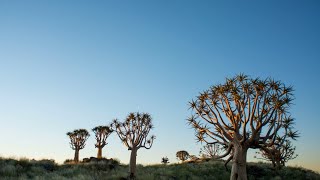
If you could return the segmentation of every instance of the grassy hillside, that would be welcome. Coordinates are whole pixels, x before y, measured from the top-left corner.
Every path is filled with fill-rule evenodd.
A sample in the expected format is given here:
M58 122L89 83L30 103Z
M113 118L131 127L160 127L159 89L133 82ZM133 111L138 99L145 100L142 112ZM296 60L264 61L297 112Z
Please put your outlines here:
M53 160L42 160L38 161L23 159L18 160L10 159L0 159L0 180L22 180L27 179L42 180L62 180L66 179L83 180L124 179L127 175L128 165L121 165L116 161L89 163L74 165L75 164L57 165ZM163 165L144 166L138 165L137 174L137 179L146 180L152 179L159 180L187 180L198 180L229 179L230 171L226 171L223 165L223 162L217 161L208 161L210 162ZM265 179L284 180L301 179L320 180L320 175L312 171L301 168L291 167L286 167L278 172L274 172L270 165L265 163L248 163L248 169L249 179Z

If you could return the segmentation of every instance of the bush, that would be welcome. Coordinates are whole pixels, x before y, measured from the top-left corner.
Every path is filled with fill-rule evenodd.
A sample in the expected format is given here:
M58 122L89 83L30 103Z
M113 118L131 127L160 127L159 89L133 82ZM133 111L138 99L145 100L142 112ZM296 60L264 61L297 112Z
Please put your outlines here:
M72 159L66 159L64 162L64 164L74 164L74 160Z

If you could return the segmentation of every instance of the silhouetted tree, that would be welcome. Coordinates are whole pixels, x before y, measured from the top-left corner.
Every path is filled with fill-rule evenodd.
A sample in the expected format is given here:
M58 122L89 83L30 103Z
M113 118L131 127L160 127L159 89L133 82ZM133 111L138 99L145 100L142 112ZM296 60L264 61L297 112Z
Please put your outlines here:
M120 139L128 148L128 150L131 150L130 163L129 167L130 173L130 179L134 179L136 174L136 158L138 149L142 148L149 149L152 147L153 142L156 136L152 135L148 140L147 137L150 131L153 127L152 123L152 119L150 115L146 113L130 113L127 117L123 123L119 122L118 120L114 120L112 126L115 130Z
M187 160L190 156L188 152L184 150L180 150L182 151L178 151L176 154L177 159L182 161L183 162Z
M107 143L106 141L108 137L113 131L109 126L98 126L92 129L93 133L94 131L96 142L95 147L98 148L97 158L100 159L102 158L102 150L105 145L107 145Z
M166 157L162 157L161 163L165 165L169 163L169 159Z
M68 132L67 135L70 139L70 145L73 150L75 150L74 161L75 163L79 162L79 151L85 147L85 143L87 139L88 139L90 135L88 131L85 129L77 129L72 132Z
M269 78L262 80L258 78L254 79L242 74L233 78L227 79L225 83L216 85L201 93L196 99L190 102L190 106L193 111L193 115L188 120L189 124L195 129L198 141L213 144L219 144L226 147L226 152L218 158L221 158L230 155L226 162L227 163L233 158L233 162L230 180L238 179L243 180L247 180L246 162L247 150L251 148L264 150L270 147L272 147L278 134L281 133L285 134L287 138L296 136L298 132L293 132L288 124L288 119L292 119L288 111L293 97L293 89L291 86L287 87L282 83Z
M208 144L206 145L201 148L200 147L200 151L199 153L201 157L208 158L216 158L220 156L222 151L223 151L223 148L218 144Z

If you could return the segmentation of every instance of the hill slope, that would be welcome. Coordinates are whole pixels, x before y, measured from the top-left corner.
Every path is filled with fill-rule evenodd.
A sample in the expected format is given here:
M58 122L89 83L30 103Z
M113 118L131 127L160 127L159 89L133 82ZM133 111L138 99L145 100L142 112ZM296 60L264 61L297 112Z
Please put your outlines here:
M37 161L24 159L20 160L8 159L0 159L0 180L16 180L35 179L39 180L43 179L50 180L62 180L66 179L83 180L125 179L123 178L127 176L128 165L121 165L116 161L90 163L75 165L58 165L51 160L45 160ZM210 162L177 164L167 165L154 165L146 166L138 165L137 174L137 179L146 180L153 179L164 180L168 179L183 180L198 180L229 179L230 173L230 166L228 171L226 171L221 161L208 161ZM320 175L310 170L294 167L285 167L277 173L272 168L270 164L264 163L248 163L248 175L249 179L267 179L282 180L301 179L320 180Z

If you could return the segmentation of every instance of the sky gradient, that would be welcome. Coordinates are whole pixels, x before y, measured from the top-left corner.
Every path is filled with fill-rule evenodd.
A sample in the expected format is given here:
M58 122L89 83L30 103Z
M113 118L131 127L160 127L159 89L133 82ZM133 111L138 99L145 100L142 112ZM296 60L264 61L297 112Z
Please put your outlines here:
M66 159L72 159L74 153L70 148L66 132L79 128L85 128L89 130L98 125L106 125L116 118L123 120L129 112L147 112L152 115L155 127L151 133L157 137L151 150L138 150L137 163L148 164L160 163L162 157L167 156L171 162L176 162L175 153L179 150L185 150L198 156L201 145L196 143L194 132L186 123L186 118L192 113L188 109L188 101L196 97L198 93L239 73L244 73L254 77L272 77L294 87L295 100L290 112L296 120L296 127L302 135L295 143L299 157L287 164L320 171L319 115L320 87L319 81L320 73L320 1L188 1L184 0L142 1L49 1L0 1L0 156L11 157L52 158L61 163ZM108 144L103 151L104 156L120 159L121 163L128 163L130 153L118 139L115 133L108 138ZM97 151L94 147L94 136L91 132L86 148L80 151L80 158L96 156ZM253 152L249 152L248 161L254 161Z

